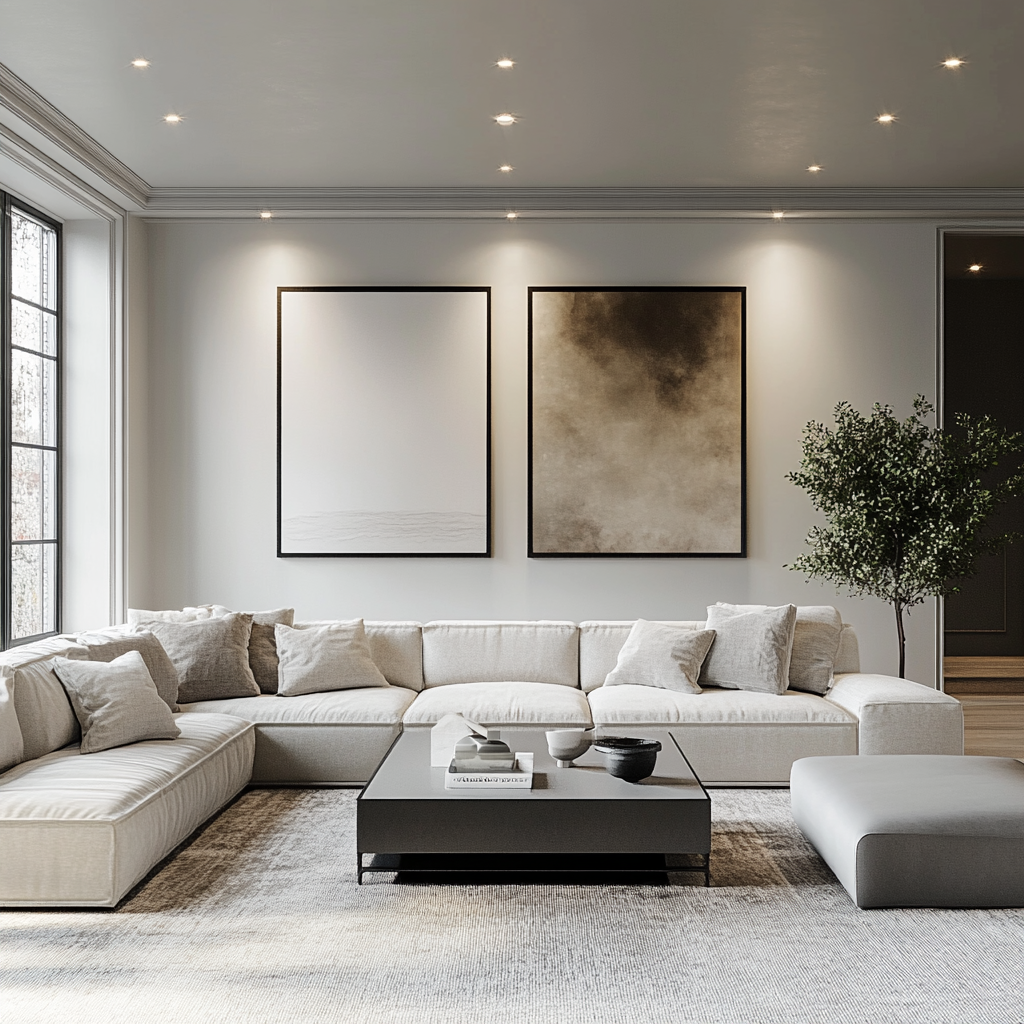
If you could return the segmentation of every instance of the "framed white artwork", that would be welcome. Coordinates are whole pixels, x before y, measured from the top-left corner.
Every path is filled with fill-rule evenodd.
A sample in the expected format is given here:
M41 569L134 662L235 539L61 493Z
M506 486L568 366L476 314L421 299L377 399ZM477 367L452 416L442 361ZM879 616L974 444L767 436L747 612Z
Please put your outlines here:
M490 289L486 287L323 287L278 287L278 557L489 557L491 553L490 410Z

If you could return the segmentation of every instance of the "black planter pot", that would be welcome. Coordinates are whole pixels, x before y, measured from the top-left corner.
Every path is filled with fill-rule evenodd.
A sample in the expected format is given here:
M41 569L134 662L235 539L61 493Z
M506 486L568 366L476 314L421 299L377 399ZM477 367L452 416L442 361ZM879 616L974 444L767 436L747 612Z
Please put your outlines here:
M660 741L629 737L604 737L594 742L594 748L604 756L606 769L608 773L627 782L636 783L652 775L655 768L658 753L662 748Z

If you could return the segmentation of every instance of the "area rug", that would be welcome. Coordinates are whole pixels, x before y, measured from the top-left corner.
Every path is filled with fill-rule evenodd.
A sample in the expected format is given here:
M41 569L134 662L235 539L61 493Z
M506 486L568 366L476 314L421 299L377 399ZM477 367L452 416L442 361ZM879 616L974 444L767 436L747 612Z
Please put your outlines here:
M7 1024L277 1024L471 1024L608 1024L690 1022L817 1024L1020 1024L1024 1019L1024 910L858 910L795 827L786 791L712 791L714 826L711 889L695 884L655 886L399 885L384 874L355 885L353 790L250 789L158 869L115 911L0 911L0 1020Z

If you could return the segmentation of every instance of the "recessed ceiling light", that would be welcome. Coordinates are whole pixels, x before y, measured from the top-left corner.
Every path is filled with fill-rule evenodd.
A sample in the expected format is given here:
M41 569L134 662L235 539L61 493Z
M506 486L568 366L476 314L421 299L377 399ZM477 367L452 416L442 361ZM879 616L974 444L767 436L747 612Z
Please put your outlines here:
M143 58L138 58L131 61L131 66L138 68L146 68L151 66L151 62L147 59Z
M518 119L511 113L505 112L495 116L493 118L498 125L503 126L509 126L515 123Z
M184 120L182 116L177 114L171 113L172 114L165 115L163 119L166 123L173 124L177 124Z
M978 273L982 271L983 265L977 263L973 263L967 268L970 272L974 273Z
M514 167L508 164L503 164L497 169L503 173L509 173L513 171Z
M942 66L948 69L956 69L962 67L966 62L964 59L956 57L949 57L942 62Z
M883 113L876 118L877 122L884 125L888 125L893 123L897 119L896 116L890 113Z
M807 167L807 171L811 173L819 173L824 168L820 165L816 164L813 164Z
M515 66L516 62L509 58L503 58L496 61L496 66L501 69L511 69Z
M514 220L518 218L518 213L513 211L509 211L506 215L506 219L510 221Z
M785 215L784 211L773 211L772 216L774 220L780 220L784 219Z
M269 220L273 218L273 213L268 210L262 210L259 215L262 220Z

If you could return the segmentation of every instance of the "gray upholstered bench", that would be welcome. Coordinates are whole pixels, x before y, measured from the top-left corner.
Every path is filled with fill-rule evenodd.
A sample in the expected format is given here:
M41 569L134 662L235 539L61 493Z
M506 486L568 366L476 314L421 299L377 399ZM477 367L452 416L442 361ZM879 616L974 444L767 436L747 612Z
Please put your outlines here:
M935 755L815 756L795 761L791 775L791 802L795 821L839 879L859 907L1024 907L1024 763L1008 758Z

